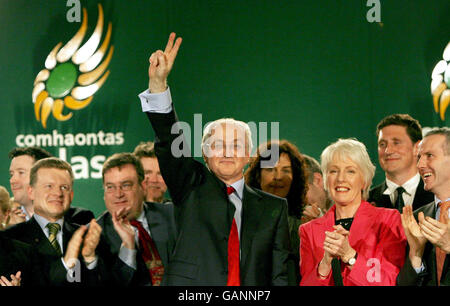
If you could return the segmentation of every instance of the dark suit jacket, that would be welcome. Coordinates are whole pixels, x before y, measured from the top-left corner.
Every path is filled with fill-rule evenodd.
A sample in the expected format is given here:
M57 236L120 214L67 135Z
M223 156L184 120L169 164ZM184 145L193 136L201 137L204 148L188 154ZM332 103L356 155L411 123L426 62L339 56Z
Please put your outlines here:
M19 271L21 271L21 286L25 287L45 285L41 277L42 276L39 269L39 265L37 263L37 255L31 246L16 240L6 237L3 232L0 232L0 276L4 276L10 280L11 280L10 275L15 274Z
M383 195L383 192L387 189L387 185L385 181L383 183L372 188L369 193L369 197L368 202L375 202L376 206L378 207L395 208L391 202L389 195ZM413 211L429 203L434 200L434 193L424 190L424 184L421 178L417 187L413 203Z
M69 282L67 279L67 272L62 262L61 257L54 249L43 231L33 216L28 221L17 224L5 230L4 234L9 237L31 245L31 247L35 249L38 255L38 262L42 275L45 284L53 286L69 286L90 285L95 284L95 271L88 272L84 267L85 264L81 264L81 282ZM73 234L79 226L75 224L65 221L62 229L64 250L66 250L69 241ZM82 259L79 261L82 263Z
M112 221L111 214L106 210L98 219L98 224L103 228L102 237L108 248L99 252L105 263L109 273L102 273L108 275L105 283L110 284L124 286L136 285L138 286L151 285L151 281L148 269L147 269L139 251L136 256L137 270L132 269L118 258L120 247L122 242L120 237L115 230ZM148 223L152 238L157 248L165 269L168 267L169 259L175 245L176 233L173 208L173 204L169 203L164 204L158 203L146 202L144 205L144 212Z
M417 274L411 264L409 257L409 247L406 252L406 261L397 278L397 284L401 286L437 286L436 255L436 247L427 241L422 259L425 269L421 274ZM423 212L425 216L435 218L436 212L436 206L434 201L414 211L414 215L417 221L419 212ZM450 286L450 255L447 254L444 264L440 285Z
M175 158L171 152L171 144L180 134L171 134L172 125L177 121L174 111L168 114L147 113L156 135L155 142L155 149L162 175L167 185L176 208L176 216L178 235L176 247L166 273L168 285L198 285L219 286L226 285L228 273L228 240L235 209L234 205L229 201L226 191L226 185L221 181L201 163L189 157ZM241 285L257 285L261 286L278 285L287 285L287 262L290 249L287 216L287 205L286 200L252 188L245 185L243 193L241 234L240 241L241 254L240 265Z
M72 223L78 224L80 225L84 225L88 224L91 220L95 218L93 212L87 209L76 207L71 206L64 216L66 220Z

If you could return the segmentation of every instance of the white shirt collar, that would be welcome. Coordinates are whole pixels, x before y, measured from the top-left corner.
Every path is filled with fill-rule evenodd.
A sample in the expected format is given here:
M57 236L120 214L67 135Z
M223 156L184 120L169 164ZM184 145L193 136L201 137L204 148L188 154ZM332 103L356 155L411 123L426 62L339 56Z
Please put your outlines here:
M230 185L235 189L236 192L235 192L241 201L242 201L243 196L244 182L245 184L244 178L241 178L241 179L237 181Z
M408 195L410 195L414 194L417 187L420 181L420 174L418 173L417 172L415 176L414 176L402 185L401 185L405 190ZM397 188L401 186L393 182L386 178L386 183L387 187L383 194L388 195L395 193Z
M46 227L48 223L57 223L61 226L61 230L63 227L64 217L58 220L55 222L51 222L49 221L45 218L35 213L34 214L33 216L43 231L46 232Z

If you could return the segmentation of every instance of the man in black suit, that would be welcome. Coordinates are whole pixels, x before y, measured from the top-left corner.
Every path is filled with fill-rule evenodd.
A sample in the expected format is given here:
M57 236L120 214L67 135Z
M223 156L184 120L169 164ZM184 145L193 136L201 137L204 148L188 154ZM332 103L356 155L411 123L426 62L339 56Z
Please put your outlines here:
M287 204L285 200L245 185L243 175L244 166L248 163L252 147L250 129L246 123L232 119L221 119L213 122L205 128L202 141L202 152L206 166L192 158L182 133L177 127L177 119L171 103L167 79L181 43L181 37L176 40L173 32L164 51L159 50L151 55L149 71L149 90L140 95L143 109L149 118L156 135L155 149L163 177L166 183L176 209L178 236L175 250L167 271L167 281L169 285L257 285L261 286L280 285L287 285L287 263L290 250L287 217ZM179 131L172 134L171 130Z
M408 249L405 263L398 276L397 285L425 286L450 285L450 212L449 208L450 204L450 127L432 129L428 132L419 146L419 153L418 168L424 182L426 190L433 192L435 199L430 203L420 208L412 213L411 207L405 207L402 216L402 222L408 241ZM415 219L419 219L419 225Z
M377 126L378 148L378 153L379 163L381 167L385 172L386 180L379 185L370 190L368 202L374 202L378 207L395 208L401 212L404 205L412 205L413 211L434 200L432 192L424 190L423 183L417 169L417 147L422 137L422 130L420 124L417 120L406 114L394 114L388 116L381 120Z
M4 231L5 235L9 237L31 245L36 251L38 255L38 264L42 273L43 284L58 286L77 285L88 285L97 284L98 277L96 269L98 259L95 252L100 238L101 229L94 219L89 225L89 231L86 226L80 226L65 220L64 215L68 210L73 198L73 174L70 164L57 158L52 157L42 159L35 163L30 170L30 181L28 189L28 195L32 202L34 210L34 214L28 221L17 224Z
M119 153L113 155L106 160L102 169L104 192L104 199L107 210L99 217L98 222L103 229L102 235L107 245L107 249L99 255L107 262L106 266L109 272L108 282L115 285L126 286L132 286L161 285L163 275L169 261L169 257L173 250L175 244L176 232L174 219L173 204L167 203L144 202L144 170L140 161L132 153ZM135 222L140 222L141 230L145 230L151 240L148 250L152 250L152 241L155 248L152 253L150 261L155 264L159 259L163 267L159 270L149 269L146 265L145 243L141 240L143 233ZM162 275L155 275L160 272Z
M30 219L34 212L32 203L28 196L28 188L30 179L29 174L34 163L41 159L45 158L52 157L50 153L39 147L18 147L10 151L8 156L11 160L10 169L9 168L11 190L14 196L14 201L20 204L27 220ZM74 223L82 225L87 224L94 218L94 214L89 210L77 207L71 207L64 217Z
M0 286L19 286L28 287L44 285L39 268L39 266L35 252L31 246L16 240L8 238L4 234L0 232Z

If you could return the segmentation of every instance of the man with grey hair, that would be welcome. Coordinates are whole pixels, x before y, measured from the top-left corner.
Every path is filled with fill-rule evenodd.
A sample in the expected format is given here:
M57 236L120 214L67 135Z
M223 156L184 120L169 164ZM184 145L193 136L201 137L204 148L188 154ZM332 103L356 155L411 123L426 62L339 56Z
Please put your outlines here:
M397 279L397 285L424 286L450 286L450 209L450 127L434 128L426 133L418 148L418 165L419 172L424 182L424 188L434 194L434 201L413 212L410 206L403 209L402 222L408 242L408 250L405 264Z
M149 89L140 95L143 110L147 115L156 134L155 149L164 179L177 209L178 238L173 255L166 274L168 285L201 285L216 286L233 285L258 286L287 285L287 265L289 250L289 239L287 217L287 204L285 200L251 188L244 183L243 170L250 158L251 146L251 136L248 127L245 123L231 119L224 119L216 121L207 126L204 133L202 149L203 157L207 167L190 156L183 154L178 159L174 155L173 141L182 136L182 131L172 135L171 131L177 120L171 101L167 80L181 43L181 38L175 39L175 33L171 33L169 40L164 51L159 50L151 55L149 71Z

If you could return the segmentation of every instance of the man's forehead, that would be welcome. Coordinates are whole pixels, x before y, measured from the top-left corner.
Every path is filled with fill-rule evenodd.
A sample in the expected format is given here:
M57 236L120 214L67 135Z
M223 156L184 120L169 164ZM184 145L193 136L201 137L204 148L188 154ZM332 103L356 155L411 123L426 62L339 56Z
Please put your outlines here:
M104 175L105 182L107 181L124 180L127 178L133 179L138 177L137 172L134 166L130 164L126 164L121 166L113 167L107 170Z
M241 138L245 139L245 131L243 127L239 125L230 123L222 123L222 124L214 126L211 130L211 136L215 136L215 138Z

